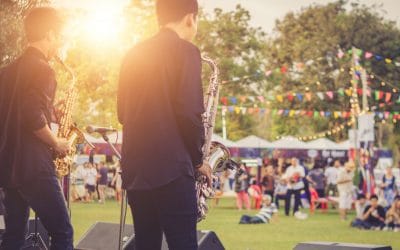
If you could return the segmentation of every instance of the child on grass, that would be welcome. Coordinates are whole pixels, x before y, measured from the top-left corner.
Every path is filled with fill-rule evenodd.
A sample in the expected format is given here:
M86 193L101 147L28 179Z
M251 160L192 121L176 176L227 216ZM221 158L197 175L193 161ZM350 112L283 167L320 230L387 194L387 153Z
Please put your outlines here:
M272 203L272 197L269 195L263 195L263 206L259 212L259 213L254 216L244 215L241 218L239 224L259 224L270 223L273 218L277 217L278 210L275 205L276 204Z

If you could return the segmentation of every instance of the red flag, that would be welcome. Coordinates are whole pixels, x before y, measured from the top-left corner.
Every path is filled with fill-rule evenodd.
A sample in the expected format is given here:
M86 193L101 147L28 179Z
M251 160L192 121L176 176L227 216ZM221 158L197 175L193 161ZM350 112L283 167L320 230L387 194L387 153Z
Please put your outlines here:
M290 92L287 96L288 99L291 103L294 99L294 95L291 93Z
M390 102L392 95L390 92L386 92L385 98L385 102Z

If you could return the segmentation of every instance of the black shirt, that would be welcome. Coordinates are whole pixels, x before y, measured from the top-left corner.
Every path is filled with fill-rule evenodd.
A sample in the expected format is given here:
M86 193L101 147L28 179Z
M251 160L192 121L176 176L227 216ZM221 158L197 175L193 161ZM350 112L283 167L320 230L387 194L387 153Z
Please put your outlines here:
M50 124L53 111L53 102L57 85L54 72L50 67L45 57L40 51L30 46L20 57L9 65L0 70L0 121L0 165L0 187L17 187L28 181L33 181L35 177L45 173L54 174L54 165L52 159L52 153L49 147L36 137L33 132Z
M201 116L204 112L204 104L201 77L201 59L199 50L192 44L180 38L174 31L167 29L162 29L158 34L146 41L134 47L127 55L122 65L118 95L118 116L123 128L122 162L121 160L123 187L128 190L149 190L167 184L183 175L194 176L194 166L202 162L202 148L204 141L204 128Z
M385 212L383 207L378 205L375 211L370 214L366 221L373 225L377 225L381 223L383 222L377 218L376 219L376 215L377 215L381 218L385 219ZM365 208L364 213L365 215L371 207L371 205L369 205ZM375 216L372 215L375 214Z

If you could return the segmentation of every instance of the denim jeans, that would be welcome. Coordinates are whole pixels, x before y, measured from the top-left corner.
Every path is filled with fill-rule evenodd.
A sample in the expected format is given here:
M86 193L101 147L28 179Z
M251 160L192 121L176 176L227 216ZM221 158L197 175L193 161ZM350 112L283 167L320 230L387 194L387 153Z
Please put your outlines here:
M5 219L6 227L6 231L3 237L3 241L0 247L1 250L14 250L19 249L24 245L27 232L27 228L29 216L29 208L32 208L39 218L51 237L51 249L58 250L73 250L73 230L70 221L64 197L57 177L49 174L41 174L34 182L25 184L17 189L5 189L5 198L4 203L6 210L6 215Z
M132 210L134 222L136 250L154 250L161 249L162 235L164 233L170 250L198 250L196 229L197 223L197 206L195 184L194 178L189 176L182 176L174 181L164 186L152 190L138 191L128 191L128 196L129 204Z
M288 216L290 211L291 202L291 198L293 194L294 196L294 205L293 214L297 212L299 210L300 202L301 202L300 198L300 194L301 190L295 190L289 189L287 192L286 196L285 205L285 215Z

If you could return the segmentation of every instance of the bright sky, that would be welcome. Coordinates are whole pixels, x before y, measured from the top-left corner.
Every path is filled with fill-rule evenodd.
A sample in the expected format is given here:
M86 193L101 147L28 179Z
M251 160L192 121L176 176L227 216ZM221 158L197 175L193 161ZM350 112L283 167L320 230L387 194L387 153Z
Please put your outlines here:
M262 26L267 33L272 32L275 22L275 20L284 17L287 12L292 11L299 11L302 7L306 7L314 3L321 4L325 4L333 1L323 0L199 0L200 4L205 7L207 11L211 11L213 8L218 7L227 10L232 10L238 4L240 4L250 11L253 20L252 24L256 26ZM400 22L400 0L359 0L363 4L369 5L376 4L383 4L383 10L387 13L383 13L388 19L397 21L398 25Z
M299 11L302 7L306 7L314 3L321 4L325 4L333 1L329 0L198 0L200 4L210 13L216 7L226 10L232 10L238 4L240 4L250 11L252 18L252 24L255 26L262 26L267 33L271 32L274 26L275 20L284 17L285 14L290 11ZM121 6L130 0L54 0L55 5L67 7L80 7L90 9L94 6L105 5L113 6L117 5ZM369 5L376 4L382 4L385 13L383 13L388 19L397 21L398 25L400 22L400 0L359 0L359 2Z

